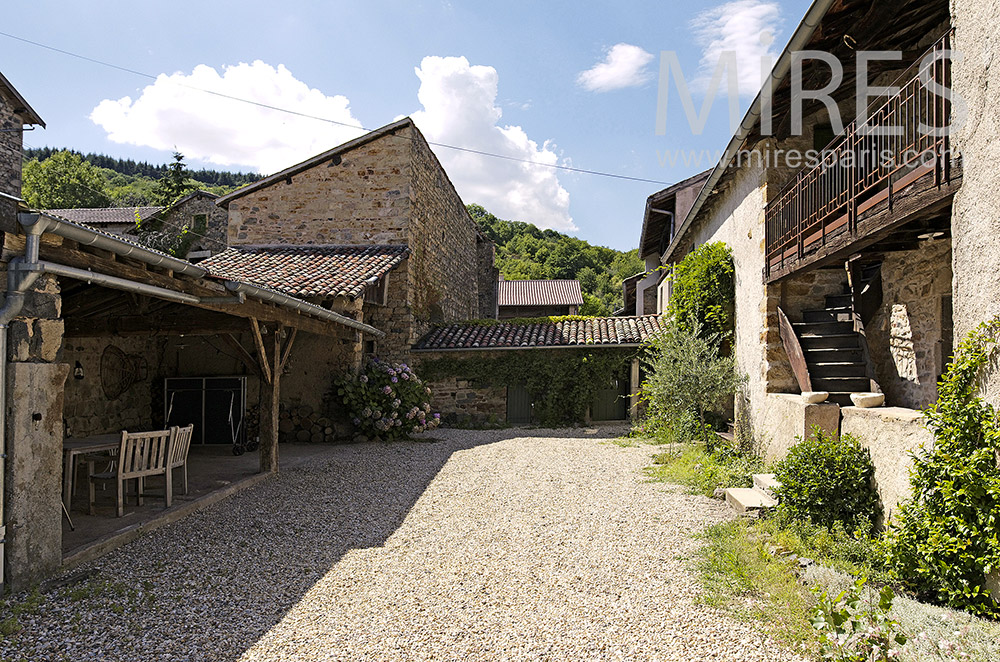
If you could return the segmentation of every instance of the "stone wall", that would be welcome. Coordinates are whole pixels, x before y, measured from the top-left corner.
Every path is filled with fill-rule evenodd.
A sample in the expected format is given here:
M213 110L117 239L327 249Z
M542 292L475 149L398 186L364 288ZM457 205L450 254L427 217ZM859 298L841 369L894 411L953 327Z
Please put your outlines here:
M441 413L443 422L447 425L475 425L487 423L501 424L506 421L506 407L507 391L506 387L491 387L477 386L475 382L457 377L448 377L428 384L432 391L432 411Z
M785 456L792 445L811 434L814 425L835 435L839 433L841 408L835 403L810 404L803 401L800 395L779 393L771 393L764 396L765 406L756 409L754 422L757 446L763 456L770 460L776 460Z
M363 321L386 333L384 338L375 338L365 335L365 341L373 341L375 346L374 355L383 359L396 362L405 362L409 354L409 349L415 340L412 334L412 315L408 297L409 289L409 272L414 259L412 256L403 261L388 274L388 283L385 305L369 302L363 304Z
M168 209L161 216L165 224L178 228L188 225L192 229L196 228L195 216L205 215L207 226L203 237L199 237L192 246L191 251L210 251L214 254L226 249L228 217L227 211L215 204L216 196L201 193L195 195L183 203Z
M495 263L495 247L492 241L481 238L477 243L478 265L478 284L479 306L478 317L482 319L496 319L498 314L498 292L499 270Z
M354 245L407 243L407 221L413 194L410 185L410 144L408 129L403 129L398 139L388 136L372 141L291 176L287 179L256 190L229 202L228 236L230 245L261 244L333 244Z
M413 139L410 164L412 204L409 213L409 244L413 253L410 262L410 302L414 318L412 343L427 332L434 323L473 319L479 316L480 304L478 289L481 274L478 229L430 147L422 139ZM414 138L421 137L415 128L410 130Z
M819 269L791 276L777 284L774 288L778 295L781 308L792 322L803 322L803 311L821 309L825 307L825 296L844 294L847 287L847 272L841 268L834 269Z
M918 409L931 403L937 399L936 383L941 373L944 358L950 357L951 349L942 339L943 297L951 295L952 274L951 267L951 240L924 241L919 249L886 254L881 271L883 302L865 328L876 378L886 397L886 405Z
M162 411L154 411L154 401L162 403L163 376L160 369L165 355L166 339L128 337L100 338L69 338L64 341L63 359L70 369L70 376L66 383L64 413L66 431L69 436L80 437L130 430L135 431L149 430L162 423ZM145 375L139 377L119 395L109 399L102 387L101 366L102 355L109 346L117 347L131 358L142 357L146 366ZM78 361L83 370L84 379L76 379L72 373Z
M21 197L22 148L22 119L15 114L4 96L0 93L0 192L17 197ZM16 222L16 202L0 197L0 229L11 231L15 230Z
M343 331L336 336L319 335L300 332L297 336L286 369L281 378L281 403L288 408L309 407L321 417L338 419L340 404L330 396L334 381L339 375L359 369L362 354L361 347L361 333L343 326Z
M870 451L875 468L875 477L883 509L883 516L886 521L891 518L897 507L898 503L910 495L909 480L909 471L912 464L910 453L923 445L932 446L934 437L923 427L923 416L920 412L909 409L890 407L868 408L847 407L842 409L841 433L854 435Z
M963 166L963 183L954 200L952 221L954 317L956 342L979 323L1000 313L1000 234L997 223L1000 218L1000 170L996 166L997 146L1000 142L1000 70L995 57L1000 50L1000 33L996 29L996 3L992 0L952 0L952 20L955 30L954 49L965 56L952 64L953 89L966 103L967 116L956 123L955 149L961 154ZM987 384L988 398L996 405L1000 405L1000 374L994 374Z

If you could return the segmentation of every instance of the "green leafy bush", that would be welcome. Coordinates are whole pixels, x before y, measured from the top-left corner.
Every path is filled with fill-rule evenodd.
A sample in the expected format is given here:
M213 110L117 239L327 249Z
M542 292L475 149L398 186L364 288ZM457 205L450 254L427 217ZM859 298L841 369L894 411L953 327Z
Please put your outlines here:
M723 242L713 242L701 245L686 256L672 271L673 286L669 303L669 313L683 324L688 324L692 320L696 321L706 335L716 334L723 338L728 338L734 330L735 296L734 264L731 249Z
M1000 617L1000 596L991 595L984 587L986 574L1000 570L1000 425L995 409L978 395L980 372L993 357L1000 331L1000 318L994 318L968 334L959 345L949 368L938 385L939 400L925 411L927 425L935 439L933 447L916 454L910 480L913 498L901 505L890 532L890 559L900 576L919 594L980 615Z
M643 358L647 371L647 377L641 388L641 397L647 401L649 416L679 420L689 411L695 414L702 439L710 451L714 448L715 436L706 424L713 414L720 416L725 410L726 399L731 398L742 381L735 371L735 360L733 356L720 356L719 348L722 338L718 333L704 331L696 318L689 325L681 323L675 316L667 322L666 329L652 339Z
M752 487L752 474L764 472L765 464L761 459L751 455L740 455L731 449L721 447L710 453L705 451L702 446L688 444L679 452L667 452L656 455L653 460L655 464L646 470L647 475L656 480L681 484L687 486L691 493L712 496L717 488L741 487Z
M866 579L860 578L850 587L831 599L825 590L814 589L821 594L811 617L812 626L820 633L820 651L822 659L837 662L887 662L898 657L901 647L908 642L899 622L889 617L894 597L892 589L887 586L882 587L875 602L873 592L865 590Z
M846 529L857 534L870 535L875 528L880 508L874 481L874 467L868 451L852 435L843 435L839 439L815 426L810 437L794 445L783 460L776 465L775 474L781 486L777 491L779 516L792 520L806 520L816 525L831 528L839 521Z
M386 440L393 440L436 427L439 423L440 413L431 414L430 398L431 392L407 364L383 362L373 358L369 360L361 374L347 376L337 381L337 393L353 418L353 423L362 433Z

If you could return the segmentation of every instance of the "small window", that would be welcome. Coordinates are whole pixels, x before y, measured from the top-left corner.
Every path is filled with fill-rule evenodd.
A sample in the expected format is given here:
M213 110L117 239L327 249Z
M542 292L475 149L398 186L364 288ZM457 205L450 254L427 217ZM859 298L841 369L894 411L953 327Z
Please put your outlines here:
M364 351L365 355L370 356L375 356L377 349L376 340L364 340Z

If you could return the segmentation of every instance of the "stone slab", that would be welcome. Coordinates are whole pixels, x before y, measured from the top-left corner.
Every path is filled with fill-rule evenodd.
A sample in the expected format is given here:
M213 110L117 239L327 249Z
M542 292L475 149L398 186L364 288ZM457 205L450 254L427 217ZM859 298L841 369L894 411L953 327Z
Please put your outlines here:
M743 514L758 510L773 508L777 503L775 500L762 492L752 488L727 488L725 491L725 497L728 504L739 514Z

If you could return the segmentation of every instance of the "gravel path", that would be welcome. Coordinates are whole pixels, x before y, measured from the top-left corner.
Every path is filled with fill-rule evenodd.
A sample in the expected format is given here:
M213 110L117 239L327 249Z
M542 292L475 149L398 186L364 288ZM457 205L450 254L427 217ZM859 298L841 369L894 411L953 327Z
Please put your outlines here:
M72 574L67 585L47 591L37 612L19 617L24 630L0 642L0 659L273 661L284 660L620 660L794 660L753 628L693 603L698 591L688 560L698 543L690 533L730 515L722 502L689 496L667 486L644 482L641 471L653 454L650 447L621 448L580 429L563 431L433 431L438 443L369 444L339 447L318 466L283 473L212 508L154 532Z

